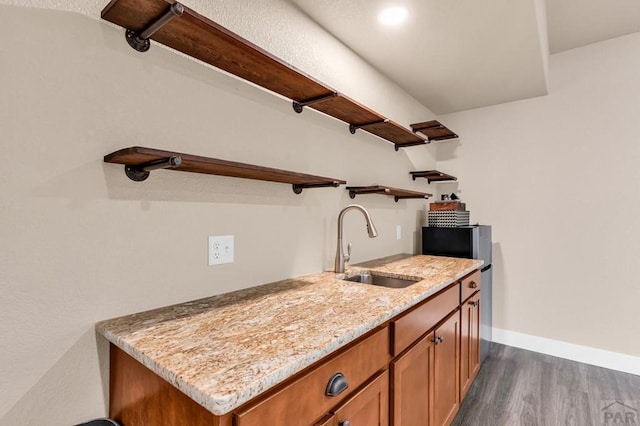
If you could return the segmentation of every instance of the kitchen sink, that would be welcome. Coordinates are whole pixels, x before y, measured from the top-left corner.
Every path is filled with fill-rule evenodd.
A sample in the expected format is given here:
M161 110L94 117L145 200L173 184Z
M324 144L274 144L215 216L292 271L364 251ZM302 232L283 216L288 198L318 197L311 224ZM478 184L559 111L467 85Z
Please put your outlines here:
M361 272L352 276L344 278L344 280L348 281L374 285L391 288L405 288L419 281L420 280L415 280L392 277L371 274L367 272Z

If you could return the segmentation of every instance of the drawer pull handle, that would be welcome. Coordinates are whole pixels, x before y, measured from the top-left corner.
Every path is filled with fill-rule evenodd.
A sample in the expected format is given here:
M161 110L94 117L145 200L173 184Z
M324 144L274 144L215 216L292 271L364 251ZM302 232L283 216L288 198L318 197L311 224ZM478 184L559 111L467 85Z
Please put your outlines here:
M348 388L348 383L345 377L342 373L338 372L333 375L329 381L325 392L326 396L334 397L338 395Z
M478 287L477 283L475 281L471 281L469 284L470 289L471 288L475 288L474 289Z

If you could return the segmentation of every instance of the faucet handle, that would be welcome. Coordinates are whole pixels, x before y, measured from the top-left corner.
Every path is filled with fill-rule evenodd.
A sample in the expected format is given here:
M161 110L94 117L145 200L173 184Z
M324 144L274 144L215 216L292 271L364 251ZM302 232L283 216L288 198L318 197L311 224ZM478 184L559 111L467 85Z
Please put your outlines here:
M350 242L347 245L347 251L344 255L345 262L349 262L350 261L351 249L352 246Z

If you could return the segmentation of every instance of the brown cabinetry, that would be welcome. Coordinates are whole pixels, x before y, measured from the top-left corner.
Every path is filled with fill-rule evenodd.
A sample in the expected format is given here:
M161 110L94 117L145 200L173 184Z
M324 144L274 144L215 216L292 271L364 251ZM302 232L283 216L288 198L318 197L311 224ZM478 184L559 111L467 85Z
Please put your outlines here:
M441 325L437 327L434 333L434 351L433 374L434 398L432 422L431 426L449 425L457 413L459 406L459 365L460 343L460 318L459 311L455 310Z
M408 347L424 334L435 326L460 305L459 293L460 295L459 285L455 284L448 287L430 298L426 301L404 314L391 321L391 325L393 346L393 355L396 356Z
M480 368L480 323L481 293L478 291L461 303L461 341L460 374L460 400L463 399L476 376Z
M337 355L323 362L304 375L278 391L236 412L234 416L236 426L262 426L267 418L274 424L285 424L289 426L307 426L316 422L340 403L380 370L385 369L389 361L388 347L389 337L388 329L384 327L370 336ZM329 396L329 382L333 379L338 379L334 394Z
M111 364L110 415L124 426L143 424L166 424L190 426L261 426L267 424L284 424L292 426L447 426L452 422L461 401L479 370L479 352L480 274L475 272L432 295L424 301L343 348L327 356L275 387L223 416L214 415L118 348L112 345Z
M425 335L413 346L396 360L391 363L393 388L392 405L394 426L437 426L450 424L459 408L459 347L460 325L459 311L456 309L434 330Z
M475 293L480 290L481 277L481 273L479 270L466 277L461 280L461 291L460 302L464 302L466 300Z
M391 363L392 379L392 416L394 426L437 426L450 424L459 407L460 365L460 315L459 311L460 297L460 283L456 283L441 291L415 308L391 321L393 355L401 355Z
M373 379L369 383L334 410L334 414L329 419L325 419L320 425L327 426L389 426L389 376L388 371L384 371Z
M394 426L407 426L428 425L429 416L432 411L433 401L433 369L434 347L434 333L431 332L419 340L415 345L391 364L393 393L392 397L392 417Z

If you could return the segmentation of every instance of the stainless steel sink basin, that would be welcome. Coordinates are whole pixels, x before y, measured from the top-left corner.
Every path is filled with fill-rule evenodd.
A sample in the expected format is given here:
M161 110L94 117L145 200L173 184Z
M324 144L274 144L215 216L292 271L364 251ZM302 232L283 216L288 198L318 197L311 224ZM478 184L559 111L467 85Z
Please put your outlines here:
M361 283L374 285L391 288L404 288L416 283L419 280L411 280L400 278L390 277L371 274L367 272L362 272L352 276L344 278L344 280L348 281Z

